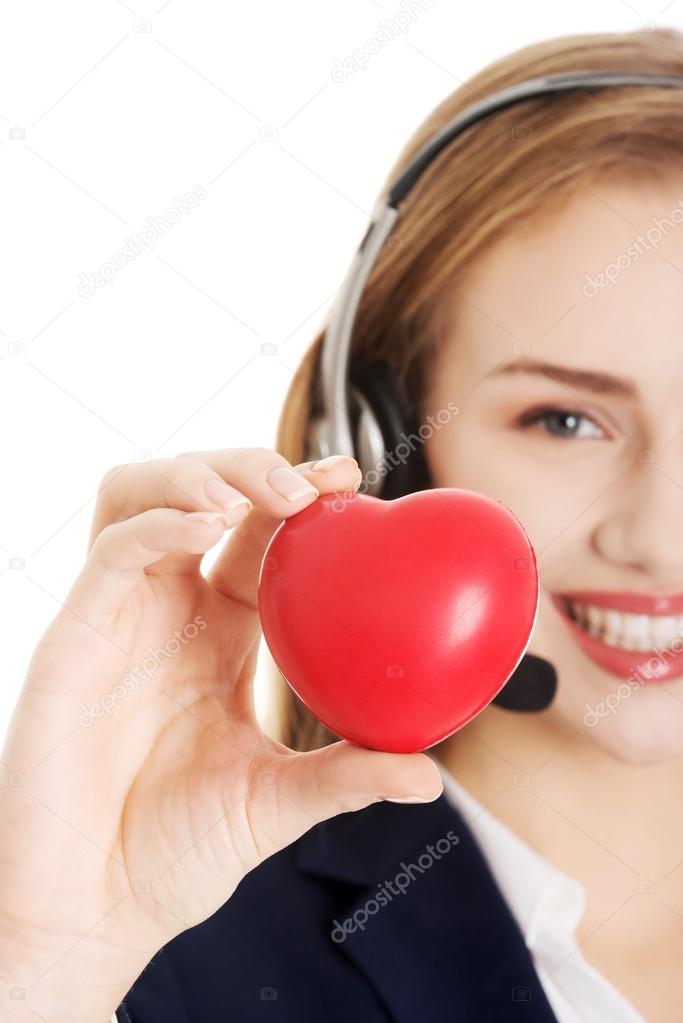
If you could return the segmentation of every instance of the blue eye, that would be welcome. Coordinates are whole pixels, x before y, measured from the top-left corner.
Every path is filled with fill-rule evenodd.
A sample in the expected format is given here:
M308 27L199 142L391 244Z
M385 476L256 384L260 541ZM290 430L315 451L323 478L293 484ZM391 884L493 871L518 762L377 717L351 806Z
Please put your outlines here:
M544 432L555 438L562 439L581 439L602 437L603 433L591 418L584 414L575 410L552 407L549 407L525 414L520 421L520 425L525 428L542 423Z

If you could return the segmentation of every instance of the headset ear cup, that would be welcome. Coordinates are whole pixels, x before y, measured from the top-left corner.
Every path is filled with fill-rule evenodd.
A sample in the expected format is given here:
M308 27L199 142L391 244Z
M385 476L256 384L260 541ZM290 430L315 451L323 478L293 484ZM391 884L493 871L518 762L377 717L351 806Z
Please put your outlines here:
M386 499L394 499L419 490L429 489L432 485L424 452L424 442L417 431L409 397L399 385L391 368L385 362L375 361L352 371L350 376L352 403L352 426L358 461L364 477L368 476L368 491Z
M360 390L351 388L351 405L356 414L352 418L352 427L356 456L364 478L363 492L373 496L380 496L385 478L378 470L384 460L385 445L382 433L372 408Z

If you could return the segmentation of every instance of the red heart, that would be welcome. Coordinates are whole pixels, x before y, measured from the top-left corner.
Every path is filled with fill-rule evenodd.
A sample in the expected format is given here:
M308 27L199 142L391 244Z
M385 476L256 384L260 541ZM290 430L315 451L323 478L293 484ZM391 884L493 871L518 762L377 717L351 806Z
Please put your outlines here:
M264 555L259 582L259 610L266 643L283 676L313 714L337 735L361 746L393 752L414 752L428 748L466 724L492 700L512 674L527 648L538 610L539 586L535 553L519 520L501 503L477 492L453 488L434 488L390 501L350 492L325 494L277 527Z

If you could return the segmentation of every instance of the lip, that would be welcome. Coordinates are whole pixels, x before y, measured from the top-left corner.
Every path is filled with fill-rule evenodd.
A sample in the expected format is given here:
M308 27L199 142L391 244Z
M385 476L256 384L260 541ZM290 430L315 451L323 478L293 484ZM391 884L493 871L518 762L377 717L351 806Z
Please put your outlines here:
M683 676L683 635L681 639L682 649L676 652L669 647L656 647L651 651L628 651L613 647L584 631L571 617L566 610L565 599L631 613L658 614L672 614L683 613L683 597L666 597L606 591L575 591L571 593L551 594L552 601L576 642L587 657L605 671L621 679L635 678L643 684L665 683ZM662 651L666 651L667 657L661 656ZM654 661L656 675L651 666Z
M673 616L683 614L683 593L665 596L623 591L593 591L589 590L559 593L557 597L569 599L574 602L583 603L633 614L660 615L669 615Z

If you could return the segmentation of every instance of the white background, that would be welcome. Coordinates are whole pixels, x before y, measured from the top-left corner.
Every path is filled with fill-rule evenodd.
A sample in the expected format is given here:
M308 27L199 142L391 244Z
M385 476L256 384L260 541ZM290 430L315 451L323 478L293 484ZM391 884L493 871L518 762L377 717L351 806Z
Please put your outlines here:
M2 417L2 497L0 521L0 596L3 630L0 737L4 732L34 646L57 610L83 560L97 485L108 466L143 458L167 457L183 450L272 444L279 406L301 355L326 317L386 174L413 130L438 102L487 62L525 44L557 35L683 25L683 0L604 0L563 5L540 2L462 4L436 0L424 11L404 0L272 0L230 5L202 0L23 2L0 6L0 413ZM139 233L197 185L207 196L89 297L78 286L121 251L128 237ZM389 21L394 38L368 57L366 46ZM355 69L339 82L332 71L348 59Z

